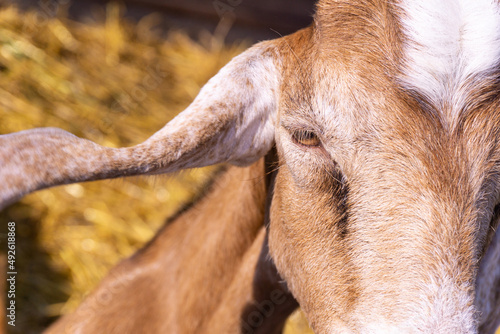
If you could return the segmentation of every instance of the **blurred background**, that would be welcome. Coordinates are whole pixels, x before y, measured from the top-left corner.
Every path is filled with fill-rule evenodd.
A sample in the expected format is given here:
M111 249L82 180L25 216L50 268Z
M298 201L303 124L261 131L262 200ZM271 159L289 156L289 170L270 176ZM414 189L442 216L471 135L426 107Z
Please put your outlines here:
M260 40L274 38L279 35L286 35L294 32L299 29L309 25L312 21L315 0L174 0L122 0L121 3L125 9L123 17L137 21L153 12L162 18L155 27L167 32L172 29L181 29L192 37L198 39L200 31L207 31L215 35L221 24L221 18L232 23L226 27L223 38L228 42L232 42L243 39L254 42ZM20 0L7 2L14 3L23 10L32 9L52 15L63 5L70 19L82 21L87 21L97 19L95 13L102 12L109 1L103 0Z
M129 146L143 141L186 107L194 99L202 85L233 57L255 42L289 34L311 23L315 0L127 0L120 2L97 0L28 0L12 1L0 0L0 134L38 127L55 126L109 147ZM0 268L5 266L7 222L16 222L16 327L7 326L8 333L17 334L39 333L61 315L72 311L118 261L129 256L151 239L167 218L196 195L211 176L212 168L206 168L165 176L133 178L62 186L32 194L0 213ZM290 317L284 334L313 333L298 310ZM0 310L0 333L6 332L5 313L3 306ZM5 289L5 269L0 269L0 289Z
M202 85L233 57L255 42L288 34L309 24L314 10L313 0L141 0L124 2L51 0L0 1L0 134L37 127L56 126L105 146L116 147L137 144L159 129L192 101ZM7 326L9 333L39 333L62 314L73 311L85 296L119 260L129 256L151 238L166 219L199 192L201 186L210 176L212 170L208 168L185 172L171 176L132 178L63 186L30 195L0 213L0 238L2 258L5 263L7 221L16 222L16 308L16 327ZM287 324L286 333L312 333L300 312L295 312Z

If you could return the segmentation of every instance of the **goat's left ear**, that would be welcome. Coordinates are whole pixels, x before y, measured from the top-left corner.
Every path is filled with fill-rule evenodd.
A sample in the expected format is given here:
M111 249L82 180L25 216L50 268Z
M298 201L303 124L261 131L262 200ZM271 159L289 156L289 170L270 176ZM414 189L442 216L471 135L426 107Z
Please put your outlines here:
M222 162L228 162L238 165L247 165L257 160L269 151L274 141L274 127L280 77L278 69L279 58L273 41L258 44L236 57L204 86L192 104L171 121L163 128L138 147L138 152L143 149L145 156L153 157L152 163L161 162L163 167L154 172L166 172L183 168L204 166Z
M260 43L236 57L205 85L193 103L163 128L143 143L133 147L117 149L102 147L90 141L76 137L62 130L50 128L29 130L7 135L0 136L0 209L29 192L61 184L133 175L156 174L170 172L186 168L206 166L217 163L228 162L239 165L249 164L266 154L274 143L274 127L280 77L278 53L275 46L276 40Z

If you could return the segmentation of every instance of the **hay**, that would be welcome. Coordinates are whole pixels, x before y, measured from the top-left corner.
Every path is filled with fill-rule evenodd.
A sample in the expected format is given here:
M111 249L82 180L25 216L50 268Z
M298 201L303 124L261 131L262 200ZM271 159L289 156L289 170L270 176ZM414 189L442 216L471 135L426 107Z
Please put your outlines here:
M0 133L8 133L36 127L56 126L105 146L117 147L137 144L159 129L193 100L201 86L234 56L243 50L246 45L223 46L208 35L197 43L180 32L170 33L168 39L162 39L152 29L157 18L153 15L144 18L136 24L127 23L121 16L119 5L108 5L104 24L91 23L83 24L67 20L64 14L48 19L33 12L20 12L14 6L0 9ZM70 185L42 191L25 197L21 202L8 208L0 216L3 226L8 221L16 221L18 229L17 238L18 290L16 300L18 305L17 326L10 329L12 333L37 333L59 315L73 311L85 296L119 260L131 254L151 238L167 217L197 193L201 184L210 177L210 169L202 169L167 177L135 178ZM300 325L287 325L291 333L304 332L292 329Z

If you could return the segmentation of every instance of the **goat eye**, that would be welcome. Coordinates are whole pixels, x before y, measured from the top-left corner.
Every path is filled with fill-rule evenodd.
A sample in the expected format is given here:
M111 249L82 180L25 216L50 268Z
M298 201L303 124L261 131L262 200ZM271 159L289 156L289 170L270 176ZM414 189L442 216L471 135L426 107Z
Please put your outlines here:
M294 141L299 144L311 147L318 146L322 143L318 137L314 132L305 130L299 130L294 132L292 136Z

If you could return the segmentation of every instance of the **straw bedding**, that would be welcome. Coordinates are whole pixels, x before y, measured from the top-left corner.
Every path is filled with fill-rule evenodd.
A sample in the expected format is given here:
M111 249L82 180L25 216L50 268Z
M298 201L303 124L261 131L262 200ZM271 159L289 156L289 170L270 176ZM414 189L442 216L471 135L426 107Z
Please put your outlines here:
M100 22L79 23L67 20L62 7L56 17L51 18L32 12L21 12L13 7L0 7L0 133L7 133L35 127L56 126L109 147L127 146L139 143L160 128L193 100L201 86L235 55L243 50L248 44L223 45L220 40L202 32L198 41L194 41L181 32L170 32L166 39L153 29L159 17L150 15L133 24L121 18L119 5L109 5ZM72 311L117 261L131 254L151 238L167 217L197 193L212 173L209 168L184 172L171 176L130 178L57 187L30 195L0 214L2 230L10 220L17 224L17 319L15 328L8 326L11 333L38 333L59 315ZM296 312L287 324L286 334L310 332L301 313Z

